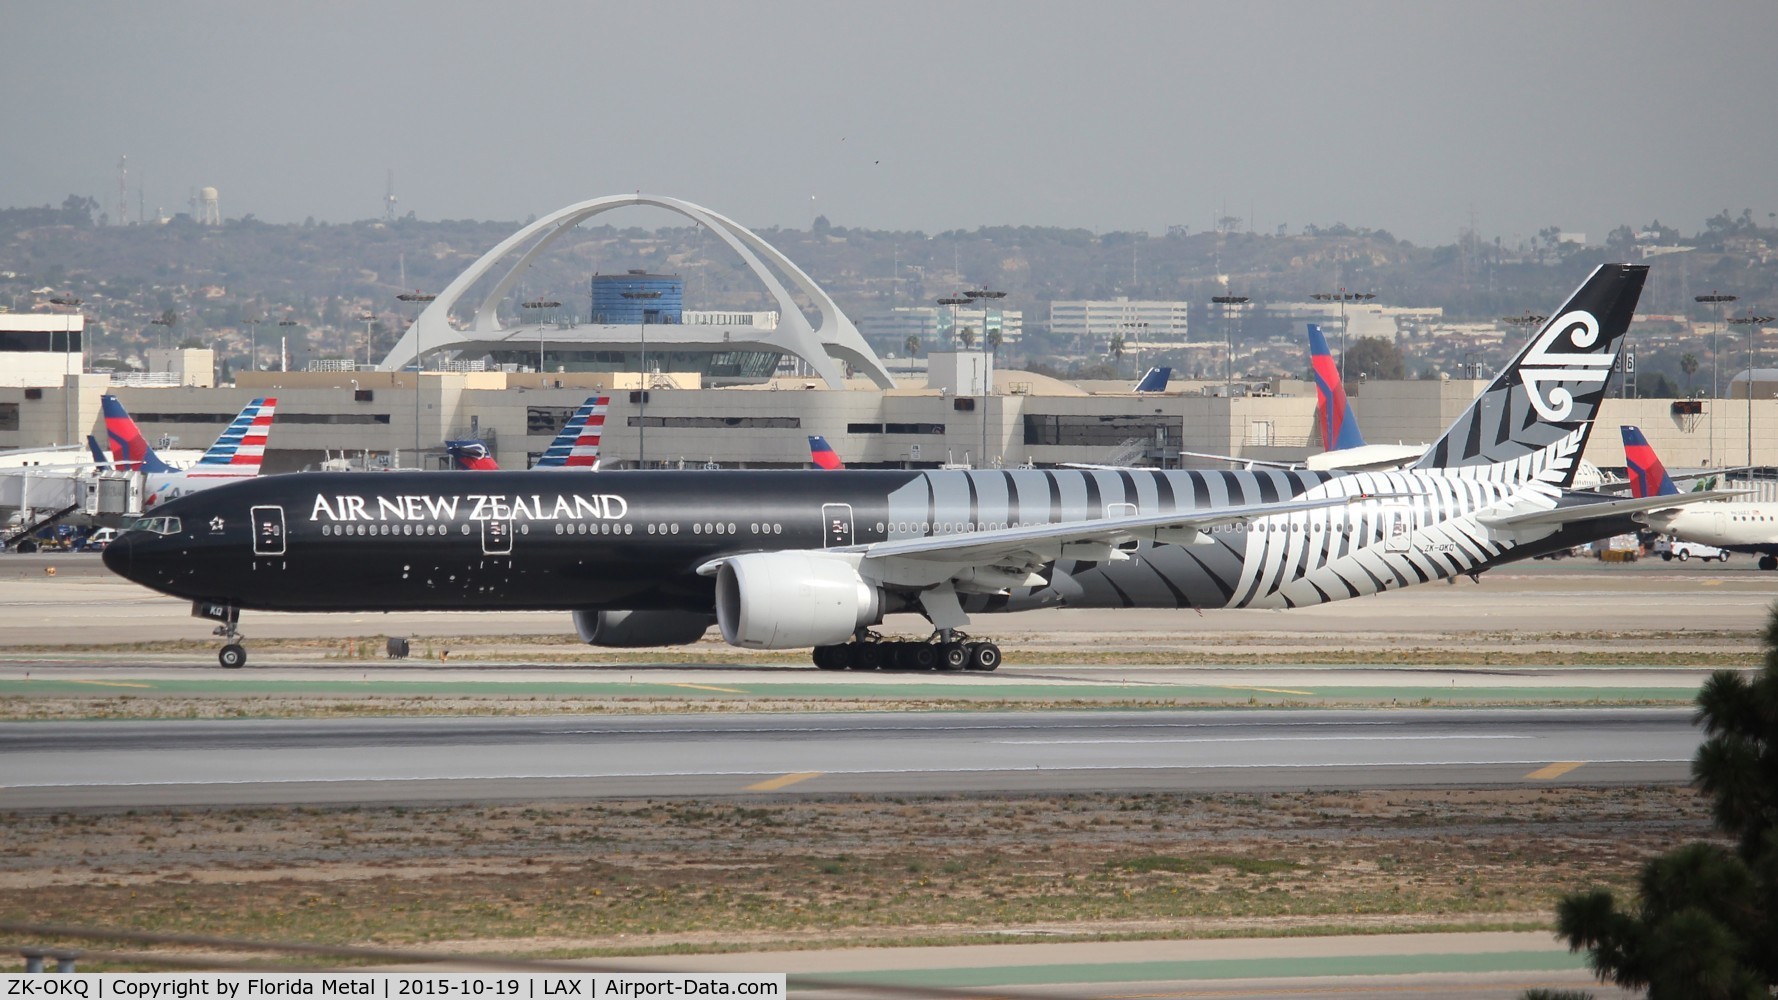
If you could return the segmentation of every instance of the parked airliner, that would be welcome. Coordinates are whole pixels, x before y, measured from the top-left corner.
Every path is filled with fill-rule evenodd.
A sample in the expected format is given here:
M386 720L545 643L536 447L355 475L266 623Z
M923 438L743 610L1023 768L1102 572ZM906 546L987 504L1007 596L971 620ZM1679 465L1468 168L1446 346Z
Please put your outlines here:
M1730 499L1691 507L1651 511L1641 516L1650 529L1686 541L1700 543L1731 551L1759 554L1758 566L1762 570L1778 570L1778 502ZM1657 454L1638 427L1626 425L1621 428L1632 497L1684 497L1667 472Z
M885 665L994 668L1000 649L963 633L974 616L1044 607L1281 608L1319 604L1459 575L1628 530L1636 512L1672 505L1674 498L1616 499L1568 488L1647 273L1643 265L1598 267L1512 363L1412 468L1393 472L1082 470L905 470L691 471L582 474L400 472L377 476L307 473L236 484L167 505L122 534L103 554L107 566L138 583L193 602L193 614L219 621L224 667L246 662L238 628L240 611L565 610L587 642L615 647L692 643L714 622L727 642L748 649L813 648L816 665L829 669ZM918 612L934 627L925 642L885 643L871 629L894 612Z

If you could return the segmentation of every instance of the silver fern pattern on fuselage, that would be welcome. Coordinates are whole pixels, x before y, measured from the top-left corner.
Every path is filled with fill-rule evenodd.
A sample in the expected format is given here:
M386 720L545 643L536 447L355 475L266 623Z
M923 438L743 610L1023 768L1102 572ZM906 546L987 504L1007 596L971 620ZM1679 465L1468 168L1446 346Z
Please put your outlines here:
M967 600L967 610L989 612L1060 606L1080 607L1283 608L1324 603L1469 572L1506 553L1508 544L1492 537L1475 515L1488 508L1554 506L1556 492L1544 485L1479 475L1471 470L1337 474L1289 471L1029 470L925 473L890 495L884 533L894 539L1129 514L1150 514L1299 498L1388 497L1221 526L1196 544L1139 543L1127 559L1103 562L1060 559L1049 569L1050 586Z

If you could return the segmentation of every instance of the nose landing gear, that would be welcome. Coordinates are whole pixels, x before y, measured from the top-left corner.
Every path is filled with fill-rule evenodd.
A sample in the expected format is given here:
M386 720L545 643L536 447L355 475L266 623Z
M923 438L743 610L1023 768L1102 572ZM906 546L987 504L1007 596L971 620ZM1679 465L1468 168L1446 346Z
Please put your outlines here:
M228 640L218 654L219 665L226 669L238 669L245 665L247 658L246 650L239 640L244 638L238 628L240 607L194 600L191 615L222 623L212 630L212 634Z

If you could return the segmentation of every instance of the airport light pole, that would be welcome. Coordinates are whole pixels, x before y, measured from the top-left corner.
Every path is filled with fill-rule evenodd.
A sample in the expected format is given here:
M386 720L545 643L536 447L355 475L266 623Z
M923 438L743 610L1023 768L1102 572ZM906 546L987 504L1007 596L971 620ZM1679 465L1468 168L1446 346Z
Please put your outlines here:
M368 356L370 348L371 328L375 318L373 313L366 311L359 318L365 324L366 330L364 341L364 365L369 366Z
M1522 329L1527 340L1549 317L1528 312L1521 316L1502 317L1499 321L1510 326Z
M416 320L411 328L415 335L415 369L413 386L415 415L415 458L416 468L421 467L422 457L420 424L421 420L420 386L421 382L420 376L423 371L423 355L420 349L420 331ZM434 300L437 295L417 291L398 294L397 299L405 303L425 304Z
M1722 304L1737 301L1738 296L1730 294L1720 294L1713 290L1710 294L1694 296L1694 301L1712 306L1716 323L1712 330L1711 348L1712 370L1712 404L1707 424L1709 436L1709 464L1714 465L1714 403L1719 396L1719 368L1717 350L1717 341L1722 323Z
M981 307L983 314L983 346L985 352L989 344L987 324L987 310L990 303L998 304L1006 296L1007 292L1000 290L990 290L985 288L964 291L965 298ZM981 430L981 457L982 467L988 467L988 414L989 398L992 394L991 371L984 365L983 381L982 412L980 416ZM1001 327L1004 332L1004 313Z
M648 311L646 302L660 298L662 294L659 290L638 290L619 293L625 298L637 303L640 311L640 341L639 380L641 384L639 399L638 432L638 469L645 468L646 454L645 450L646 410L651 384L647 369L646 332Z
M163 338L170 334L170 330L174 323L173 319L164 316L154 318L150 320L150 325L163 327ZM165 349L165 340L163 339L163 349Z
M951 320L950 335L953 355L959 349L959 330L957 324L957 306L965 304L970 301L967 297L953 295L941 297L935 300L937 305L950 307Z
M79 374L84 371L85 359L85 339L83 335L81 350L81 358L74 385L70 387L64 379L63 393L65 400L65 415L67 443L72 444L74 437L74 400L78 392ZM67 307L72 311L69 315L77 313L84 300L74 296L51 297L51 303ZM68 340L72 339L72 328L65 317L64 326L64 350L68 349Z
M1229 314L1249 301L1249 297L1234 295L1218 295L1211 298L1212 303L1218 306L1225 340L1225 398L1232 398L1232 340L1229 327Z
M250 336L249 371L256 370L257 342L257 327L263 322L263 318L243 319L243 324L249 326Z
M287 331L280 334L280 344L279 348L280 358L280 364L279 371L288 371L288 347L287 343L288 333L287 328L292 328L298 325L296 321L288 319L278 321L278 326Z
M1732 326L1743 326L1747 328L1747 379L1745 389L1747 400L1747 458L1748 474L1751 479L1753 463L1753 433L1754 335L1760 328L1773 321L1773 316L1749 314L1730 318L1726 322Z
M533 300L521 302L521 308L534 311L554 309L561 305L560 301L550 300ZM537 371L541 375L545 369L545 338L544 321L539 319L539 359Z
M1342 287L1337 292L1325 293L1313 293L1312 298L1318 301L1336 301L1340 302L1341 342L1340 373L1343 384L1346 376L1345 367L1345 359L1347 347L1346 301L1367 301L1376 297L1374 293L1364 293L1350 292Z

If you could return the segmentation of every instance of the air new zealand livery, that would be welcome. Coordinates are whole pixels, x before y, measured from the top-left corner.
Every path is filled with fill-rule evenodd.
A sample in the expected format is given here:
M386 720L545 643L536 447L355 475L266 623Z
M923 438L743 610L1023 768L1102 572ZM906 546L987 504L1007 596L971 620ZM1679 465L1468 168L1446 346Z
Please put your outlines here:
M1280 608L1317 604L1479 571L1494 565L1630 529L1633 514L1693 498L1623 499L1570 490L1573 475L1645 278L1645 266L1602 265L1417 465L1395 472L1080 470L932 471L748 471L294 474L232 484L167 504L120 536L104 553L106 565L135 582L193 602L193 614L220 621L223 667L246 662L237 624L242 611L559 610L570 612L583 640L601 646L666 646L696 641L714 621L729 644L752 649L812 648L820 668L995 668L1000 649L963 633L973 615L1051 607ZM926 642L884 642L870 631L887 613L920 612L935 629Z

